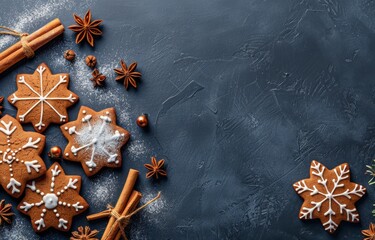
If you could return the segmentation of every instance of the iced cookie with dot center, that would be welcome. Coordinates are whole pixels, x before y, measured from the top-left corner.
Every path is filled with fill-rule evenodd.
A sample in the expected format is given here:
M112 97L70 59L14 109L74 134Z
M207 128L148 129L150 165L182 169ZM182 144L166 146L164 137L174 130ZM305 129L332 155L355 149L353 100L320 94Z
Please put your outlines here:
M30 216L32 226L35 232L42 232L52 227L61 231L69 231L71 227L73 217L85 211L89 206L87 202L79 194L81 186L81 177L66 175L63 169L58 163L54 163L51 168L47 170L46 175L39 179L28 183L25 196L18 206L18 210L23 213Z
M38 178L46 172L46 167L44 162L41 158L40 155L43 150L45 143L45 137L41 134L33 132L25 132L19 122L15 119L8 115L6 115L0 119L0 182L5 191L10 195L17 198L21 196L25 188L27 181Z

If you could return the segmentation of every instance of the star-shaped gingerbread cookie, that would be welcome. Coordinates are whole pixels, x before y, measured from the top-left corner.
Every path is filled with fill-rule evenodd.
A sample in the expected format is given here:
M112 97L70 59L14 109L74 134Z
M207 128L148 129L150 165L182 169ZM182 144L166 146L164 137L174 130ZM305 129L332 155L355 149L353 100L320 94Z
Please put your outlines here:
M45 137L41 134L33 132L25 132L19 122L15 119L8 115L6 115L0 119L0 182L5 191L12 196L18 198L23 193L27 181L38 178L45 173L46 169L44 162L39 155L41 154L45 144Z
M42 232L51 227L61 231L68 231L71 227L73 217L85 211L89 207L88 203L79 194L81 186L81 177L66 175L63 169L58 163L54 163L43 178L30 182L27 186L25 197L18 206L18 210L25 214L30 216L32 225L35 232Z
M350 181L350 172L349 165L346 163L340 165L331 170L328 169L320 163L314 160L311 164L310 171L310 178L296 182L293 186L295 190L304 200L299 215L299 219L319 219L327 232L334 233L338 227L341 221L355 222L359 222L359 214L354 204L365 194L366 188Z
M21 74L17 75L17 84L18 90L8 97L8 101L18 109L17 118L21 123L31 123L36 131L42 133L47 128L50 123L62 124L68 121L68 116L66 108L71 106L78 101L78 96L72 92L68 90L69 80L69 74L64 73L58 74L52 74L46 63L41 63L33 74Z
M121 167L122 162L121 151L121 147L126 144L130 136L129 132L122 128L116 125L116 113L114 108L110 108L97 112L87 107L81 106L77 120L65 124L60 127L63 134L68 140L69 142L64 151L64 159L81 163L86 175L91 176L99 172L102 167Z

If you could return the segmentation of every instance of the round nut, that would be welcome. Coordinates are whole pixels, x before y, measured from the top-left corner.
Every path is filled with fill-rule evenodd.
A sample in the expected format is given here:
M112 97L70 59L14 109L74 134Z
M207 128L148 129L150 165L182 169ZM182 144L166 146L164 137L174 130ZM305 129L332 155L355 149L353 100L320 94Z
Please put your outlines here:
M76 54L73 50L69 49L70 50L66 50L64 53L64 58L69 61L73 61L75 59L76 55Z
M94 68L96 66L97 62L96 57L92 55L88 55L85 60L87 66L91 67L89 68Z

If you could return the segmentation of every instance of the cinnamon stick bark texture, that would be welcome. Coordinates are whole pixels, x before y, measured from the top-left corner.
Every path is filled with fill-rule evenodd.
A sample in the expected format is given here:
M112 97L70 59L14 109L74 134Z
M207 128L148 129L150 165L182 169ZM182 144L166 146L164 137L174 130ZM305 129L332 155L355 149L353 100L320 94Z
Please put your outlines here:
M25 37L29 45L33 51L35 51L55 38L60 35L64 32L64 27L59 19L55 19L36 31L26 37ZM21 41L19 41L7 49L0 53L0 74L6 70L12 66L26 57L22 46Z
M133 192L130 198L126 207L123 212L122 211L121 217L123 217L129 214L136 209L136 208L142 197L142 195L141 193L137 191L133 191ZM121 237L122 236L121 232L119 228L120 226L118 222L117 221L113 224L111 233L108 236L107 240L112 239L119 240Z
M130 169L125 183L119 198L114 208L115 212L121 213L123 212L133 191L134 186L139 174L138 170ZM108 239L107 237L111 230L112 226L115 222L116 221L115 217L111 216L104 232L101 239L104 240L104 239Z
M109 209L107 210L105 210L101 212L93 214L86 216L86 218L89 222L90 221L101 219L107 217L109 217L111 214L111 210Z

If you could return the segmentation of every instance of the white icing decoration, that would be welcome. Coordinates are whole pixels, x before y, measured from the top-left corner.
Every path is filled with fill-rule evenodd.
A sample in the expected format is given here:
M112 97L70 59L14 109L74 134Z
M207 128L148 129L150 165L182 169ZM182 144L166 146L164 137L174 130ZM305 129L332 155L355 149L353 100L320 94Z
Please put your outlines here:
M34 205L35 204L26 203L28 202L23 202L24 205L19 208L21 209L27 212L27 211L33 207Z
M7 189L12 188L12 194L17 193L21 192L20 191L20 189L16 188L22 186L20 185L22 184L13 178L10 178L10 181L7 186Z
M51 169L51 170L53 177L55 177L59 175L61 171L62 170L58 170L58 166L56 164L55 169Z
M30 173L31 173L31 168L32 168L37 172L39 172L39 170L41 167L40 163L39 165L38 162L39 164L38 160L35 160L31 161L25 161L24 163L27 169L27 172Z
M76 128L74 125L72 128L71 126L68 130L69 134L71 135L75 133L76 133Z
M78 179L74 179L74 181L71 177L69 180L69 182L66 186L66 187L74 189L78 189L77 188L74 184L76 184L78 181Z
M322 196L323 198L320 202L311 201L312 206L311 208L303 207L300 213L300 219L312 219L313 213L315 211L320 212L321 207L324 202L328 200L329 208L324 214L324 216L329 216L328 221L324 222L323 225L328 232L333 232L338 228L338 223L333 221L332 217L338 213L333 210L332 204L338 205L339 209L339 214L346 214L346 221L359 221L359 214L355 212L357 212L356 208L348 209L346 204L341 203L339 197L345 197L351 199L351 195L355 195L361 198L365 193L365 189L362 185L355 184L355 186L352 190L346 189L346 191L342 193L335 194L336 189L344 187L344 184L340 183L343 180L349 178L349 170L347 169L347 165L339 166L339 172L335 168L334 171L337 179L332 179L333 185L332 190L329 190L327 183L328 179L324 178L324 172L326 168L319 163L315 161L313 161L311 166L312 174L319 177L318 183L322 185L326 189L322 192L317 189L315 185L311 188L306 185L305 180L302 180L294 184L295 189L299 195L300 194L306 191L310 192L310 195L313 196L317 194Z
M78 202L72 205L75 209L77 212L81 209L85 208L81 205L80 206L80 202Z
M78 183L78 179L69 178L69 180L67 184L59 190L55 192L54 186L55 188L55 182L59 176L62 171L59 169L59 165L55 165L55 167L51 169L52 176L51 177L51 189L50 187L51 192L44 194L41 190L37 188L35 180L29 185L27 187L40 196L41 201L34 203L23 202L23 205L19 208L27 212L32 208L36 206L37 207L44 205L45 208L42 211L40 215L42 217L37 221L35 223L40 231L42 227L45 229L44 218L50 210L59 219L60 215L58 211L57 206L63 206L69 208L74 208L77 212L85 207L78 202L73 204L67 200L72 200L74 198L69 196L65 202L63 202L59 199L64 192L64 190L69 188L74 189L79 188L75 185ZM67 229L68 220L61 218L59 220L58 228L62 228Z
M68 221L62 218L59 219L59 223L58 227L61 228L67 229L66 223L67 225Z
M33 148L37 149L38 147L37 142L38 144L41 140L41 138L39 138L34 141L32 141L32 137L30 137L28 141L28 143L27 143L22 147L23 149L28 148Z
M1 122L5 128L0 127L0 131L7 135L8 136L9 136L16 130L16 126L14 126L11 130L10 128L13 123L12 121L9 121L8 125L7 123L5 123L2 119Z
M40 220L35 221L35 223L38 227L37 228L38 232L40 229L45 227L44 219L42 218L38 219Z
M27 184L26 187L30 189L32 190L30 191L34 191L32 192L36 191L35 182L36 181L32 181L32 184L31 185Z
M88 114L81 119L81 123L79 126L79 130L77 131L78 126L73 126L69 128L69 134L76 134L75 140L78 146L72 146L70 150L75 157L81 151L90 151L90 158L85 162L90 171L97 166L96 160L98 162L96 155L102 158L106 158L107 163L113 163L117 164L120 162L115 160L118 158L118 154L116 153L121 146L121 141L125 136L125 134L121 134L119 131L114 129L114 125L111 124L113 119L109 116L98 116L101 121L97 121L92 124L91 121L94 117L90 114ZM86 114L85 109L81 113Z
M12 121L6 122L3 120L0 121L2 127L0 127L0 132L4 133L7 137L7 148L0 151L0 156L2 155L1 159L0 164L8 164L9 173L10 179L7 185L7 189L11 189L12 194L20 193L21 181L14 178L14 172L13 174L14 169L17 164L24 164L27 173L31 174L33 170L39 172L42 166L38 160L29 160L24 159L20 161L17 155L24 150L29 148L33 149L37 149L41 142L41 138L37 138L34 141L32 137L28 138L26 143L22 147L14 148L13 150L13 144L12 137L17 128L18 127L14 126ZM23 144L22 140L17 140L17 144ZM18 170L23 172L23 169Z
M46 194L43 198L44 204L45 202L45 207L48 209L54 209L58 204L58 197L53 193L50 193Z
M20 121L23 122L25 118L33 109L39 105L41 110L39 122L35 126L40 130L46 125L43 123L44 111L44 104L46 104L60 117L60 121L63 122L65 121L67 116L60 114L50 102L55 100L64 101L69 101L73 103L76 99L71 93L68 97L49 97L51 93L53 93L62 83L67 83L66 76L60 75L59 82L54 85L48 93L44 94L43 77L43 73L46 69L45 67L41 66L35 70L39 73L40 85L40 92L38 92L31 86L27 83L24 76L21 76L18 81L20 83L26 85L29 90L33 92L37 96L31 97L18 97L14 93L12 98L11 96L11 100L13 104L18 101L36 100L36 103L29 108L24 114L19 115Z

